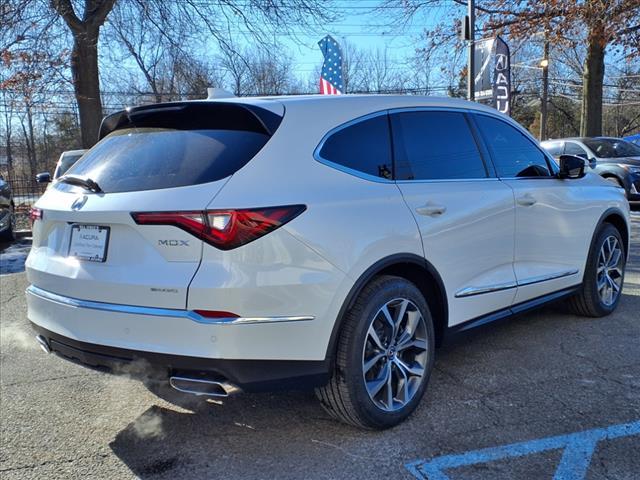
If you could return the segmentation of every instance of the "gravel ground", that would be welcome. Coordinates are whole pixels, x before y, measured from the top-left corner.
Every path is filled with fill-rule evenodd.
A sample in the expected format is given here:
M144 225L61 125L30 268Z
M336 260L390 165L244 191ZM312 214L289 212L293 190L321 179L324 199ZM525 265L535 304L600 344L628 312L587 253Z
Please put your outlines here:
M243 479L248 478L420 478L445 455L460 455L468 463L480 457L468 451L627 424L627 434L640 426L640 216L635 215L633 245L622 300L616 313L604 319L579 318L550 307L472 333L440 348L429 390L415 414L405 423L386 432L364 432L331 421L310 393L243 395L224 402L202 401L153 387L160 397L135 380L98 373L44 354L37 348L27 322L24 292L27 283L23 272L0 277L0 435L0 475L3 480L33 478L139 478L146 479L205 478ZM591 459L584 442L575 449L552 448L536 454L532 446L540 443L526 443L523 452L532 454L447 469L450 479L551 478L561 462L575 478L582 478L580 459L589 479L640 479L640 434L597 441Z

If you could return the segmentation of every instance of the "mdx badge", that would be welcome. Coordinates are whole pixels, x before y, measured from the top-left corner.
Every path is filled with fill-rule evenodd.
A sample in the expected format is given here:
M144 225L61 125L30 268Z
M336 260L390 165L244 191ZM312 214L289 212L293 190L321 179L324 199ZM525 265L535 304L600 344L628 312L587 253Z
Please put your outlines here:
M162 246L189 246L189 242L186 240L172 240L166 239L168 240L158 240L158 244Z

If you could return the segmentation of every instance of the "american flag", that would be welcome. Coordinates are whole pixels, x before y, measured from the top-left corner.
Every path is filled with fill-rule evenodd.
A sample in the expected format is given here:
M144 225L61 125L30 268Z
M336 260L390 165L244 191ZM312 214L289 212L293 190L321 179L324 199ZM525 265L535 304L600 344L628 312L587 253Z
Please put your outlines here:
M341 95L344 90L343 86L342 65L342 52L337 42L329 35L328 35L318 42L324 58L320 79L320 94L329 95Z

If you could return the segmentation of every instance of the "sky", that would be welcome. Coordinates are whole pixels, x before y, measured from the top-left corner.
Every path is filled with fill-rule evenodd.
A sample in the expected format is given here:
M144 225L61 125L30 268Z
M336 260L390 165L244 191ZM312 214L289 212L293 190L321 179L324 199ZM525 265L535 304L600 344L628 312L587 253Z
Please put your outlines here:
M458 11L461 18L465 15L465 6L452 6L427 8L409 24L402 26L392 26L390 19L400 17L401 11L397 8L386 8L381 11L372 12L373 8L381 4L381 0L337 0L335 3L344 14L338 21L326 25L323 30L309 34L301 32L295 39L282 36L278 39L292 55L295 72L305 78L322 65L322 55L317 43L326 34L330 34L340 43L348 42L363 50L387 49L392 59L399 61L412 55L419 46L419 35L425 29L431 29L444 20L454 23L454 17L446 18L447 12Z

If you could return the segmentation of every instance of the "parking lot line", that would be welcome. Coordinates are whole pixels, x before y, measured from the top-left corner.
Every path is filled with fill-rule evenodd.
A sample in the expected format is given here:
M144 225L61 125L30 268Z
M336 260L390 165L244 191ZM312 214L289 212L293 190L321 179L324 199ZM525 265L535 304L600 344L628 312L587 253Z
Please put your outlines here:
M406 468L417 478L423 480L450 480L444 470L465 466L481 464L494 461L525 456L558 449L564 449L561 459L554 476L554 480L580 480L584 479L588 470L592 455L599 441L619 438L640 435L640 420L638 421L564 435L557 436L466 452L462 454L441 456L429 461L419 460L406 464Z

